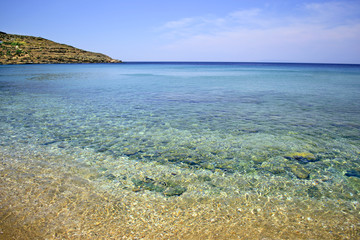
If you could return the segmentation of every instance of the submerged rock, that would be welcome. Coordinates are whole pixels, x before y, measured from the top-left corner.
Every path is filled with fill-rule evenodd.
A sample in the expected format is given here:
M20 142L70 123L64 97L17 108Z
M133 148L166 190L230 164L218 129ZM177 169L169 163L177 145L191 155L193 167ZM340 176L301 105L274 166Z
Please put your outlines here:
M280 175L286 173L286 170L287 166L285 162L281 162L281 158L275 159L272 160L274 161L266 162L262 163L260 167L257 168L268 172L269 172L273 174Z
M162 184L150 178L145 177L145 179L144 180L136 179L132 179L133 184L134 182L135 188L132 190L135 191L146 190L158 192L162 192L165 190L165 186Z
M253 155L255 156L251 156L251 160L255 163L253 164L261 164L267 161L267 158L262 156L257 156Z
M202 162L201 167L208 170L214 170L215 168L215 166L213 164L209 163L203 163Z
M138 154L141 153L141 150L136 148L124 148L122 151L122 153L126 156L130 157Z
M356 177L349 177L348 180L351 187L355 190L359 192L360 192L360 178Z
M322 196L320 189L316 186L310 186L307 191L309 196L309 197L314 198L320 199Z
M198 179L201 181L211 181L211 177L207 176L198 176Z
M179 196L183 194L187 189L185 187L177 186L173 186L175 187L170 187L166 189L163 193L165 196Z
M345 174L345 176L350 177L355 177L360 178L360 171L355 169L350 169L352 170L347 170Z
M96 152L103 153L101 152L106 152L108 149L105 147L104 147L97 149Z
M308 152L295 152L284 156L284 158L291 160L297 160L299 163L304 164L308 163L309 162L315 162L320 160L313 154Z
M299 165L291 165L290 167L291 171L294 175L300 179L309 179L310 171Z
M116 176L110 173L111 174L106 175L106 177L108 180L112 180L111 181L116 179Z
M41 144L45 146L50 145L58 142L55 140L51 141Z
M133 182L135 186L133 189L134 192L142 191L143 190L147 190L161 193L166 196L179 196L183 194L187 189L187 188L180 186L175 185L173 186L168 186L167 182L157 181L147 177L146 176L143 180L137 179L132 179L132 183Z

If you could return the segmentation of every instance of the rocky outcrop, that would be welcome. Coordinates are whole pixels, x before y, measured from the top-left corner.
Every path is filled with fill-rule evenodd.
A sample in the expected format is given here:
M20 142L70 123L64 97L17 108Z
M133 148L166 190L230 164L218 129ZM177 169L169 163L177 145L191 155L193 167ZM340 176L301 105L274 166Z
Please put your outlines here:
M86 51L67 45L58 43L39 37L28 36L9 34L0 31L0 64L30 64L32 63L36 64L57 63L118 63L122 61L113 59L103 54Z

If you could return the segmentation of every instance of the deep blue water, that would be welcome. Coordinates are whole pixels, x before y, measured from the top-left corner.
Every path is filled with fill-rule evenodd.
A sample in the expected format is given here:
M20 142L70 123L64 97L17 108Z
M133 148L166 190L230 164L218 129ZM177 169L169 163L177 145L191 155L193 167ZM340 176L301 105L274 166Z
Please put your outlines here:
M347 171L360 171L360 65L255 63L164 63L84 64L58 65L16 65L0 66L0 145L4 147L33 148L40 147L72 154L78 149L90 149L97 153L116 158L125 157L135 161L154 162L199 170L222 171L226 174L236 173L261 175L270 174L288 178L298 179L289 164L299 165L311 172L306 180L322 178L326 176L347 179ZM316 159L290 158L292 153L312 153ZM267 162L284 169L278 171L268 167Z

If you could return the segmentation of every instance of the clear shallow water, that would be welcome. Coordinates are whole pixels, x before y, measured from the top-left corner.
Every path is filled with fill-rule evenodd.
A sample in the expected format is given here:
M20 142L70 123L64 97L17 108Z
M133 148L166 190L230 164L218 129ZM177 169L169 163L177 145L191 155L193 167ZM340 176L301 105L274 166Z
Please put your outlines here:
M116 163L123 159L146 163L156 163L170 168L192 169L195 173L205 171L227 175L238 174L245 176L275 176L285 180L302 181L327 180L343 181L352 198L357 200L360 188L358 178L360 167L360 67L355 65L278 64L171 63L129 63L125 64L38 65L0 66L0 145L7 149L25 149L77 156L76 161L85 163L103 173L99 178L107 178L118 184L122 174L116 171ZM123 188L134 187L145 188L146 182L129 176ZM149 190L162 193L167 188L158 188L150 184ZM100 156L113 159L108 163L99 160ZM93 154L81 154L82 149ZM343 197L334 193L331 198Z
M120 237L128 239L237 239L241 238L272 239L358 239L360 235L360 137L360 65L197 63L126 63L117 64L39 65L0 66L0 238L49 239L116 239Z

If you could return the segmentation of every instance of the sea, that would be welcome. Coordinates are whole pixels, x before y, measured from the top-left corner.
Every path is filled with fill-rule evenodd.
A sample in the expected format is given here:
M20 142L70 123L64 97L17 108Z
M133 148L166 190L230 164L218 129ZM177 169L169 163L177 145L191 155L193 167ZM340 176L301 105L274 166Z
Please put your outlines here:
M26 239L122 239L351 239L360 239L360 65L338 64L206 62L127 62L116 64L87 64L3 65L0 69L0 236L11 237L22 236Z

